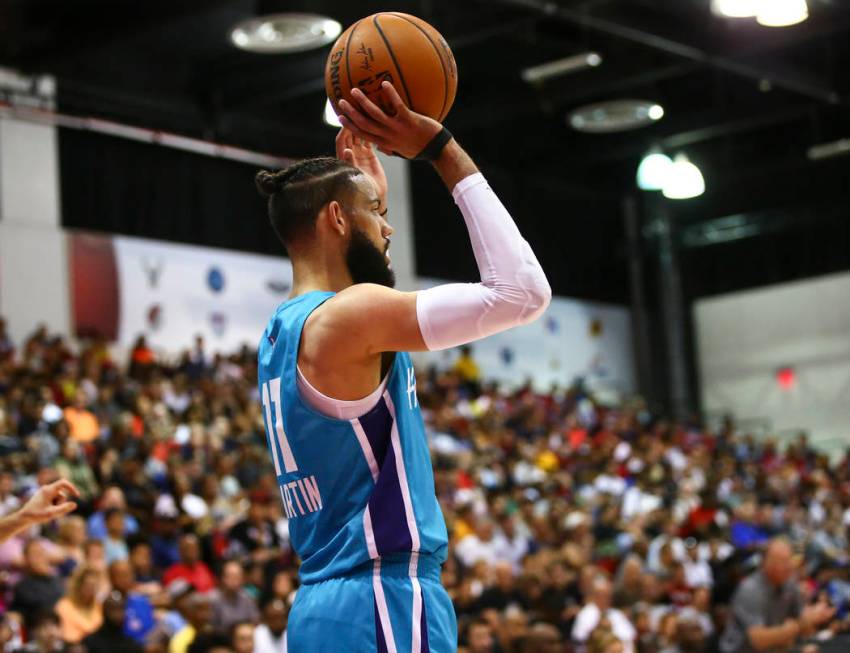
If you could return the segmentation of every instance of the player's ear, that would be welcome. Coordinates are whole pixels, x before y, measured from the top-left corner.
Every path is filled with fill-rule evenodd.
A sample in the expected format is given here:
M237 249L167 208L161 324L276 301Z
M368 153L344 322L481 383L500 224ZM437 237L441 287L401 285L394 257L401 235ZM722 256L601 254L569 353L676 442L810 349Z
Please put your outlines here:
M324 218L328 222L328 226L333 232L337 233L341 236L345 236L348 230L347 218L344 216L341 204L337 201L333 200L326 207Z

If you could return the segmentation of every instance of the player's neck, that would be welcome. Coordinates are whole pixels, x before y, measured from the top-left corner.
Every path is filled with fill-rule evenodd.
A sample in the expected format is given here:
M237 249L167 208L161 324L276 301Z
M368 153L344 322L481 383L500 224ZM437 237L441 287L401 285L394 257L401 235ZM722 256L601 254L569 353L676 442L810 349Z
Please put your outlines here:
M296 297L312 291L325 291L338 292L352 285L353 281L347 266L342 262L335 264L324 261L319 262L304 258L293 258L293 284L290 298Z

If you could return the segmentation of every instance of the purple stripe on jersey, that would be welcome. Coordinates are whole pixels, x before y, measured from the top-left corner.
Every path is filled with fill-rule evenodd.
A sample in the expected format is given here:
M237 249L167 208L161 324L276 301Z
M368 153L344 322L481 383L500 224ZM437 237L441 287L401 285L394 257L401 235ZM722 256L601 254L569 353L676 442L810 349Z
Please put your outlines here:
M408 525L397 469L394 449L390 445L386 452L386 456L373 491L368 503L372 522L372 526L377 550L380 555L396 552L404 552L412 550L412 541Z
M392 418L385 400L382 396L375 406L365 414L358 419L366 434L379 469L382 468L390 442L392 423Z
M376 637L376 649L377 653L388 653L386 642L381 623L377 602L373 600Z
M421 653L430 653L430 650L428 638L428 631L426 615L425 599L424 590L422 590L422 605L420 626L421 638Z

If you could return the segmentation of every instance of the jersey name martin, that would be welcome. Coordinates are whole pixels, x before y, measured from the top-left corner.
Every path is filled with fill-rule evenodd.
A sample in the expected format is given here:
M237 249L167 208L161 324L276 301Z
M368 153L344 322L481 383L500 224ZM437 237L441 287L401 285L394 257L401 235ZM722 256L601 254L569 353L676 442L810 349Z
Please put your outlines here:
M310 476L287 482L280 482L280 490L283 501L284 508L287 518L297 518L321 510L323 506L322 499L315 476Z

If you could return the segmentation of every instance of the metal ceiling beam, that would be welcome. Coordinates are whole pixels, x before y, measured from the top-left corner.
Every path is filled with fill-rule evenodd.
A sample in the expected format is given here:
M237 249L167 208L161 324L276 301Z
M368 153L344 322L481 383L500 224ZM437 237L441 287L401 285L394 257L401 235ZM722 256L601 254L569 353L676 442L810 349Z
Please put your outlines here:
M775 86L830 104L841 104L843 100L835 89L811 72L794 70L789 66L780 67L771 65L766 62L753 63L712 53L698 47L661 35L649 30L627 25L582 11L564 7L547 0L498 0L502 3L535 11L542 15L556 18L595 32L648 47L677 57L690 60L757 81L768 80Z

